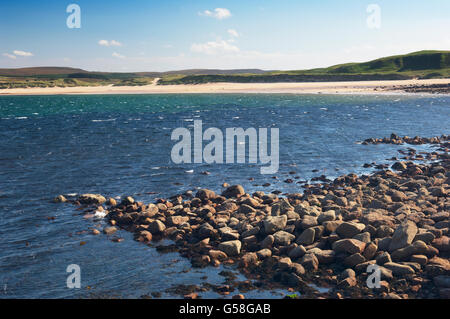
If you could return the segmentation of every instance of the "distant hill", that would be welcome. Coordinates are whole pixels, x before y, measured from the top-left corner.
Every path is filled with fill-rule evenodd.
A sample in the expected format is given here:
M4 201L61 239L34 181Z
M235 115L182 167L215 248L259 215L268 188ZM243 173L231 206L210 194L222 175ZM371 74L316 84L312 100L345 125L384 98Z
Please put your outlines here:
M0 69L0 76L26 76L47 75L59 75L75 73L86 73L89 72L81 69L66 67L32 67L28 68L6 69Z
M163 72L133 72L129 73L111 72L93 72L75 68L63 67L35 67L15 69L0 69L0 88L26 87L110 85L123 86L138 86L150 84L156 78L162 79L157 83L161 85L170 84L192 84L216 82L258 83L285 82L350 81L381 80L396 80L418 78L450 78L450 51L420 51L408 54L392 56L361 63L350 63L335 65L330 67L305 70L279 71L266 71L258 69L234 69L230 70L212 69L192 69Z
M76 68L64 67L30 67L28 68L22 68L12 69L0 68L0 76L31 76L54 75L73 75L85 74L84 77L88 74L100 74L106 77L117 77L121 78L126 77L137 77L141 76L146 77L153 77L178 74L176 75L201 75L222 74L226 75L243 74L261 74L269 72L257 69L234 69L230 70L210 69L191 69L175 71L159 72L132 72L128 73L110 72L94 72Z

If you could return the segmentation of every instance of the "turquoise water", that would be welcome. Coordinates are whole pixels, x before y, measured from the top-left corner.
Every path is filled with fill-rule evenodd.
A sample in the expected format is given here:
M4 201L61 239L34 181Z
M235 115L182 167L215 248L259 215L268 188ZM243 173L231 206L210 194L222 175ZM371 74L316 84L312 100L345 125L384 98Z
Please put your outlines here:
M130 195L145 202L205 186L220 193L222 183L241 183L249 193L258 190L266 191L301 192L300 184L284 183L284 179L305 180L324 174L332 178L348 172L367 173L371 170L362 168L363 163L385 163L387 158L398 155L397 150L406 146L377 145L366 146L355 143L367 138L387 136L394 132L400 135L432 136L450 133L450 97L398 95L389 96L329 95L121 95L95 96L0 96L0 297L65 298L99 296L138 297L155 292L163 292L162 297L175 297L164 290L179 284L220 283L225 279L217 274L221 269L190 269L190 263L174 253L161 255L155 249L133 241L129 233L119 233L126 240L115 244L105 236L93 236L86 232L89 228L103 223L85 220L71 205L57 205L48 203L55 195L73 193L100 193L112 197ZM170 139L171 131L178 127L192 128L193 120L202 120L204 129L214 127L224 130L230 127L277 127L280 131L280 170L276 175L262 176L258 165L240 164L209 165L205 164L172 164L170 154L174 142ZM82 289L71 290L66 287L66 266L77 263L82 269ZM253 297L280 297L279 292L254 291L246 295ZM206 292L203 297L218 297L214 292Z

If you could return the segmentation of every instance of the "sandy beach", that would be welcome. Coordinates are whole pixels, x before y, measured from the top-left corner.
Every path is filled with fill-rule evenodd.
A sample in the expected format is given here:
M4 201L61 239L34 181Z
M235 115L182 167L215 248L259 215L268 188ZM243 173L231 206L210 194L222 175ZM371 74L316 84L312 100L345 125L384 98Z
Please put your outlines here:
M158 85L154 84L143 86L113 86L73 87L31 88L4 89L0 90L0 95L51 95L74 94L170 94L193 93L281 93L304 94L348 94L357 93L361 94L402 92L402 88L410 86L414 87L436 85L446 85L450 84L450 79L428 79L424 80L412 80L378 81L340 82L313 82L291 83L213 83L193 85Z

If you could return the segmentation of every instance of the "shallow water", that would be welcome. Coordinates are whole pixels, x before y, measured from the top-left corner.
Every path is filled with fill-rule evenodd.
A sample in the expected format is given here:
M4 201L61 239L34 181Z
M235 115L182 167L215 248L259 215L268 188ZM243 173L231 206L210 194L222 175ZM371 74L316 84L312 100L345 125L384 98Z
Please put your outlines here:
M71 205L57 205L48 203L55 195L73 193L99 193L113 197L127 195L148 202L202 186L220 192L222 182L242 184L248 192L259 190L269 191L302 192L297 183L287 184L282 181L297 176L303 180L324 174L332 178L348 172L367 173L372 170L362 168L363 163L385 163L387 158L398 155L397 150L408 146L376 145L366 146L355 143L367 138L388 136L393 132L402 135L430 137L450 133L450 96L393 96L325 95L202 95L121 95L95 96L0 96L0 297L7 298L139 297L154 292L163 292L162 297L178 297L163 291L178 284L221 283L225 278L218 275L221 269L190 269L190 263L175 253L161 254L154 249L133 241L130 233L120 232L123 242L116 244L103 235L93 236L85 231L103 222L86 221ZM174 142L169 138L173 129L179 127L191 128L195 119L203 120L203 128L214 127L223 129L230 127L278 127L280 131L280 169L275 179L260 174L259 165L237 164L210 165L204 164L190 164L176 165L171 163L170 154ZM82 289L71 290L66 287L66 266L77 263L81 267ZM283 291L251 291L246 297L280 297ZM214 292L206 292L202 297L218 297ZM267 182L271 183L270 187L259 186ZM211 175L201 175L206 170Z

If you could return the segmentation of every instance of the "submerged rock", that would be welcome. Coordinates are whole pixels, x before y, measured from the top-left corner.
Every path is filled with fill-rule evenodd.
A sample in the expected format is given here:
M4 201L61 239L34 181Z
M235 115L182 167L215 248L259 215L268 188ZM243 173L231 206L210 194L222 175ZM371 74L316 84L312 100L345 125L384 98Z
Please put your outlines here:
M106 198L99 194L84 194L80 196L79 195L78 201L82 204L89 205L93 204L100 205L106 202Z

